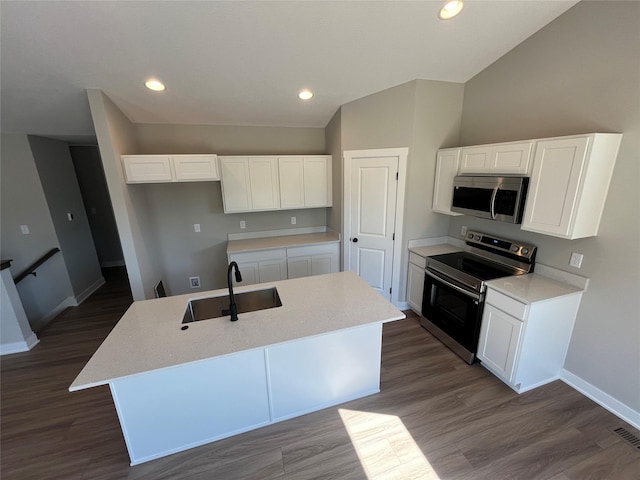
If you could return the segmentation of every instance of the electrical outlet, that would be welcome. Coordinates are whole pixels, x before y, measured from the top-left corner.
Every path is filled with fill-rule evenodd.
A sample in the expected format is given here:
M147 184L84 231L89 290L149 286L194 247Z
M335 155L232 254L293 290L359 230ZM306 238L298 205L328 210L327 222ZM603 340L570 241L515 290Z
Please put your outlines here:
M28 225L20 225L21 233L24 235L29 234L30 232Z
M200 224L196 224L198 223L194 224L194 232L199 233L197 232L201 232L201 228Z
M246 222L243 220L241 220L240 223L240 229L245 229L246 227Z
M191 288L199 288L200 286L200 278L199 276L195 276L193 277L189 277L190 287Z
M581 266L583 259L583 254L572 252L570 260L569 265L576 268L581 268Z
M466 236L467 232L467 226L461 226L461 234L464 238Z
M295 216L292 216L291 219L291 224L294 225L297 223L297 220Z

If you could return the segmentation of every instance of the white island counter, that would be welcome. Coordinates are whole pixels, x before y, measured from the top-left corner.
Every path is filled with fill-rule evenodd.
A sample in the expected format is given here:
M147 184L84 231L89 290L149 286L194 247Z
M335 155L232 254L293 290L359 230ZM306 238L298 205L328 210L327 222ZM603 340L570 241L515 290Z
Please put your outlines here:
M71 392L109 383L133 465L333 405L378 392L379 384L382 322L404 318L404 314L384 299L353 273L340 273L234 288L237 293L276 286L282 302L282 307L240 314L237 323L225 317L190 323L187 330L182 330L182 320L188 301L193 298L224 295L227 290L209 291L197 297L183 295L134 303L102 344L70 387Z

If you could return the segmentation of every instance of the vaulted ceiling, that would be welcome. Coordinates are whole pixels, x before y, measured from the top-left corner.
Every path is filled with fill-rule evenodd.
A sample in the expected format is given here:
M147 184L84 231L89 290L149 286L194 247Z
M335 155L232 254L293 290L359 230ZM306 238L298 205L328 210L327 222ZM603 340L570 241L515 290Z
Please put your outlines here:
M467 0L460 16L444 22L436 15L445 1L6 1L0 2L0 29L1 131L75 139L94 135L85 89L102 89L134 123L157 123L324 127L340 105L413 79L465 82L575 4L576 0L533 1L505 0L499 1ZM149 76L161 79L168 86L162 94L149 91L142 84ZM316 94L307 103L297 99L297 92L306 86Z

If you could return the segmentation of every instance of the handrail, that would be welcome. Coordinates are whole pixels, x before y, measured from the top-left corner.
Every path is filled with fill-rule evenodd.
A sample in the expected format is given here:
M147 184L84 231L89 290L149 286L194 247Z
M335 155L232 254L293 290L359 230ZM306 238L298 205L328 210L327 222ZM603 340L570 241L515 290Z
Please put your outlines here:
M14 283L17 284L25 278L30 275L36 276L35 270L55 254L61 250L57 247L50 250L40 258L21 273L17 275L14 279Z

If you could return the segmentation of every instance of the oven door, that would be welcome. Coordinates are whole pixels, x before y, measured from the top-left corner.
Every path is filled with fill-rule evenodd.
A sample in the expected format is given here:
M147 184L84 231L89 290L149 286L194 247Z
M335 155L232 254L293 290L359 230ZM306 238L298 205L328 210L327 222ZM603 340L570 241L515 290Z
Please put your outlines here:
M471 356L470 364L477 349L483 306L484 294L479 294L466 288L456 280L427 268L425 272L424 292L423 296L422 315L452 340L464 348ZM460 354L446 339L440 338L444 343L448 345L455 351Z

